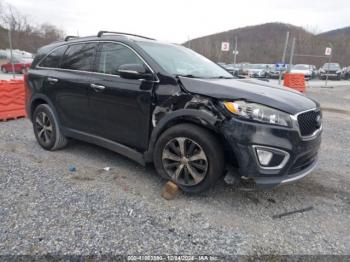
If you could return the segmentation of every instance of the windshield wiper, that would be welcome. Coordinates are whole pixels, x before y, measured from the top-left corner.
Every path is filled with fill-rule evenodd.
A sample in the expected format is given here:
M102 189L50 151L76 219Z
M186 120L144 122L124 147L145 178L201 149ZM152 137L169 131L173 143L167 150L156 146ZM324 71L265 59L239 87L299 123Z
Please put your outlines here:
M222 76L218 76L216 77L210 77L213 79L232 79L235 77L228 77Z
M200 77L192 75L193 74L178 74L174 75L177 77L181 77L196 78L200 78Z

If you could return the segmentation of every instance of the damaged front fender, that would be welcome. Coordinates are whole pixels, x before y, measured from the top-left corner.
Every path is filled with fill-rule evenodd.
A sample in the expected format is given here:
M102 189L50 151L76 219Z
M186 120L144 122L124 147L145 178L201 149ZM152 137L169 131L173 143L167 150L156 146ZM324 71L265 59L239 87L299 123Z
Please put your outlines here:
M184 108L178 109L176 107L176 103L161 106L157 106L154 110L152 117L152 124L154 128L151 134L148 150L144 155L145 161L148 162L152 162L153 158L153 149L156 142L161 133L171 126L175 125L179 123L187 122L191 122L205 127L210 129L216 132L219 130L219 124L223 120L224 116L217 110L210 100L206 99L202 99L198 97L194 97L185 103Z

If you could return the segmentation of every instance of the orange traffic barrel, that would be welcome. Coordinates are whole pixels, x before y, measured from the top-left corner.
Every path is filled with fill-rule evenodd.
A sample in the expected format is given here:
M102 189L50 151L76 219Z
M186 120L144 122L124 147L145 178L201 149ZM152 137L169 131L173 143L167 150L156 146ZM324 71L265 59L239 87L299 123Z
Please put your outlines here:
M11 80L9 81L0 81L0 121L5 121L9 119L15 119L21 117L26 117L25 104L25 89L23 80Z
M286 73L284 76L284 86L294 89L301 92L305 92L306 85L305 84L305 79L304 74L292 73Z

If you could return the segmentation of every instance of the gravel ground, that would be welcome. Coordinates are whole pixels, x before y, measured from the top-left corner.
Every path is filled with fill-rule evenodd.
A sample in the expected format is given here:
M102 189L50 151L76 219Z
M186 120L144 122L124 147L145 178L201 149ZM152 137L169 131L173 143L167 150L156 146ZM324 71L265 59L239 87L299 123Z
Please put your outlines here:
M243 192L229 186L221 181L208 192L195 196L180 194L175 200L167 201L159 196L165 181L159 178L152 167L143 167L117 154L99 147L73 140L66 149L54 152L43 151L35 141L30 122L26 119L0 123L0 254L45 254L49 253L72 254L206 254L224 255L245 254L251 255L270 254L350 254L350 184L349 180L350 132L350 86L341 85L333 89L309 88L308 95L321 102L324 112L324 132L319 164L316 170L302 181L270 190ZM313 210L274 219L274 215L312 206ZM68 172L69 165L76 165L77 172ZM107 166L111 167L110 172L102 169Z

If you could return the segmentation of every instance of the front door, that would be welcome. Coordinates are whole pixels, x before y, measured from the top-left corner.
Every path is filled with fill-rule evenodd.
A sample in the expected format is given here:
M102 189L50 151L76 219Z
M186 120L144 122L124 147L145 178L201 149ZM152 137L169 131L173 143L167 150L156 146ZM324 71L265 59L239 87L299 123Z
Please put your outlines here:
M89 114L94 121L93 130L93 134L137 149L142 150L147 149L151 118L152 94L153 82L149 82L135 79L124 79L119 76L118 69L120 65L127 64L141 64L146 66L140 57L130 48L124 44L112 42L104 42L99 44L97 54L96 73L91 75L91 85L89 91Z

